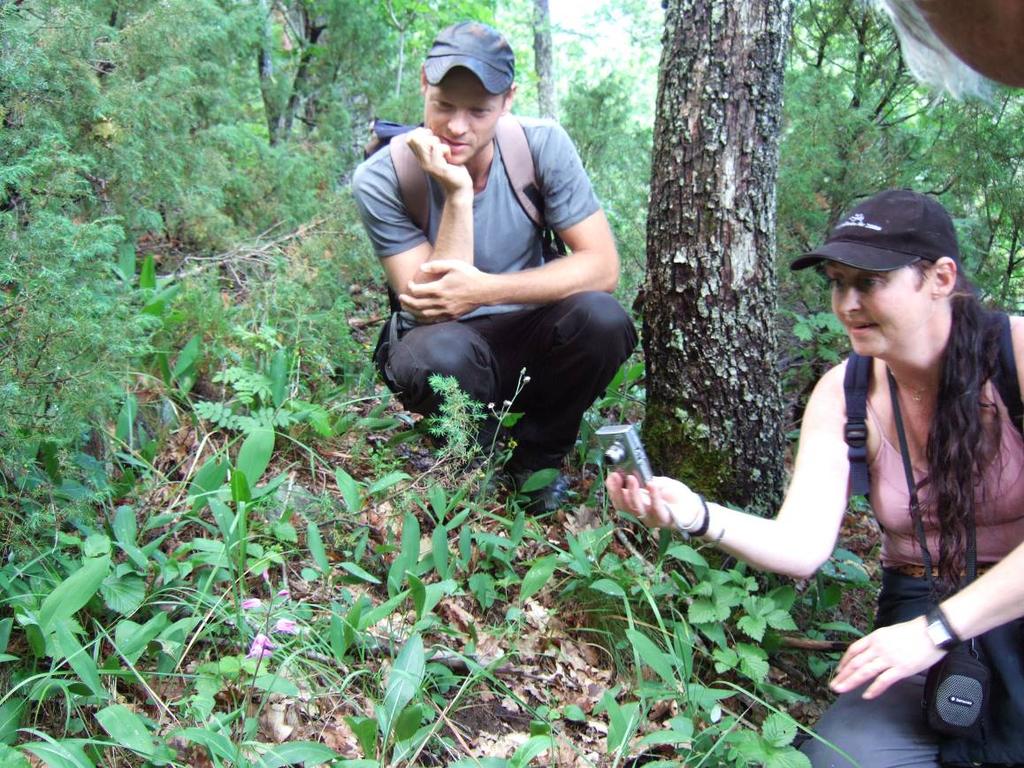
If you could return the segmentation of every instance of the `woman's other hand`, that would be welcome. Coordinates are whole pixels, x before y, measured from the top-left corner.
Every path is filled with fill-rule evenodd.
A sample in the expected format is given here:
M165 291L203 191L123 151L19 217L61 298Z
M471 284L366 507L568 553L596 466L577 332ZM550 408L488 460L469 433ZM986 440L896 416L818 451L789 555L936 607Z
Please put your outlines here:
M896 682L928 669L944 655L945 651L938 649L927 634L925 618L921 617L913 620L881 628L851 644L841 659L830 686L836 693L844 693L857 688L867 683L871 683L861 696L866 699L876 698Z

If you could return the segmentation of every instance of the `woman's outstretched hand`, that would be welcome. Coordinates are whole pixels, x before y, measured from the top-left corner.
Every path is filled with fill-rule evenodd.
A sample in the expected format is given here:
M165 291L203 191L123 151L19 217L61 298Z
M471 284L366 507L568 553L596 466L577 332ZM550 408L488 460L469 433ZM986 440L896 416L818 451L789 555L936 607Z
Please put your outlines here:
M645 488L634 475L626 475L620 472L611 472L604 483L614 509L631 513L646 525L653 528L674 527L693 530L702 518L703 506L699 496L679 481L666 477L653 477Z
M928 669L944 655L945 651L936 648L926 631L926 623L923 616L913 620L881 628L851 644L841 659L830 686L836 693L843 693L857 688L867 683L871 683L861 696L866 699L876 698L896 682Z

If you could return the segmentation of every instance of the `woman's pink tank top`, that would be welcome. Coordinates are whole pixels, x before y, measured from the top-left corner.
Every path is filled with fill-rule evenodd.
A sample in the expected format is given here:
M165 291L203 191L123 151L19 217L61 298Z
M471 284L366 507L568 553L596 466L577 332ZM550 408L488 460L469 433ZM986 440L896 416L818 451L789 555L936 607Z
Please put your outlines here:
M997 459L984 473L982 499L977 512L977 560L978 564L997 562L1024 540L1024 438L1011 422L1005 408L998 402L1001 424L1001 444ZM909 495L900 450L886 439L885 433L879 428L880 420L868 403L868 415L881 438L879 449L870 464L870 501L875 514L883 529L881 559L884 567L923 563L920 548L909 510ZM925 511L924 524L933 565L937 560L939 535L934 516ZM926 506L928 485L919 492L922 506ZM926 474L915 469L915 480L920 482Z

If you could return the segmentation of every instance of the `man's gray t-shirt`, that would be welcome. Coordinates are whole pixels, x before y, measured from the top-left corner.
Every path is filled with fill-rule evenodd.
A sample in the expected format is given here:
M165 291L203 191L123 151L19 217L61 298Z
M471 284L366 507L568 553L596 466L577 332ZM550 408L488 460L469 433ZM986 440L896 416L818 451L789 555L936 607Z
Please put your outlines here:
M508 179L495 141L495 154L485 189L474 196L474 266L487 273L513 272L542 265L542 247L540 234L519 203ZM516 117L523 125L534 162L537 181L544 197L545 223L561 232L599 211L600 206L574 146L565 131L553 121ZM363 223L378 256L384 258L407 251L429 239L412 221L401 199L396 173L388 151L383 149L362 163L353 176L352 189ZM445 198L443 188L430 178L429 242L435 243ZM472 317L518 309L521 305L482 306L464 317Z

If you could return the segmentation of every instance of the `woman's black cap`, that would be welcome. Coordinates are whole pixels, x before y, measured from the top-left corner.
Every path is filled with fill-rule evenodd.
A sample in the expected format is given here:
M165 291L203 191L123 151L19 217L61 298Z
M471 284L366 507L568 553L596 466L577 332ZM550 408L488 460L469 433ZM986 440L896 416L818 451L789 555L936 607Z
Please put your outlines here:
M959 263L959 252L955 229L951 218L943 206L932 197L907 189L886 190L865 200L846 215L832 230L825 242L819 247L793 261L790 270L798 270L817 265L826 260L869 271L891 271L921 260L933 262L946 255Z

